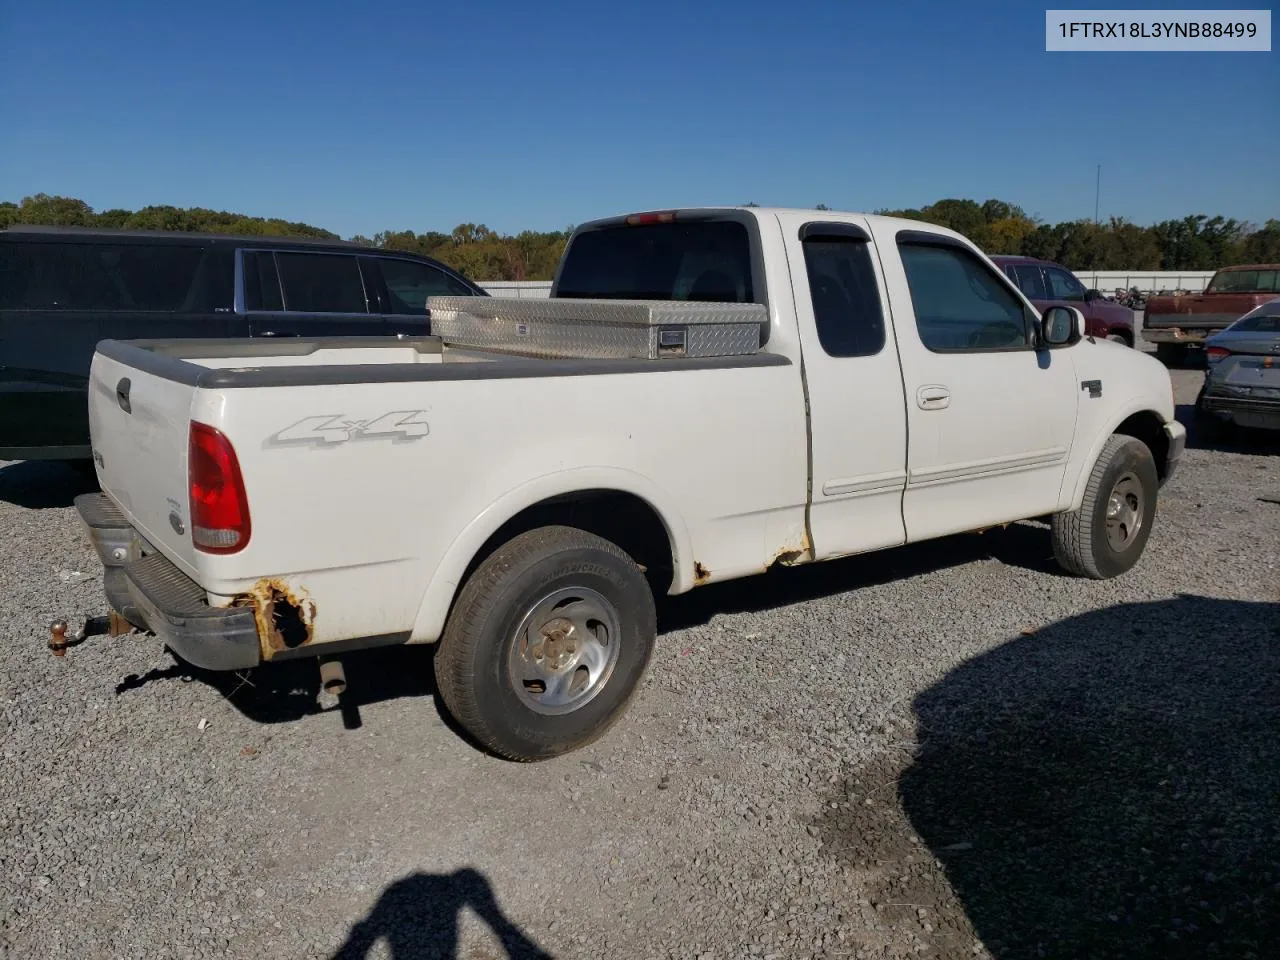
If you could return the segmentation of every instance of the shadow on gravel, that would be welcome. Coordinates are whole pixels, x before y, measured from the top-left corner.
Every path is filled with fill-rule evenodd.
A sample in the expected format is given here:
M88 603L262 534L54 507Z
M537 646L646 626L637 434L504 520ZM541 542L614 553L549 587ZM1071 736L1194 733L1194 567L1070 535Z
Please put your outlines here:
M130 675L115 687L116 695L125 695L153 683L169 681L199 681L215 689L248 719L263 724L288 723L324 713L339 713L347 730L361 727L360 707L402 698L432 698L440 717L454 733L465 735L443 708L435 694L433 663L434 646L415 645L383 648L344 654L342 660L348 684L336 707L323 707L318 699L320 688L318 666L313 659L276 662L243 672L209 671L193 666L174 655L174 664L162 670L153 670L144 675Z
M98 489L96 478L87 470L83 472L63 461L18 461L0 468L0 500L28 509L70 508L75 497Z
M665 632L705 624L716 615L746 612L757 612L822 598L987 559L1040 573L1063 575L1053 558L1047 523L1027 521L977 534L967 534L805 566L775 568L764 574L706 586L682 596L659 598L659 632Z
M1175 418L1184 425L1188 431L1187 446L1192 449L1263 456L1280 456L1280 432L1246 429L1229 426L1208 437L1196 418L1194 404L1177 404Z
M552 955L543 950L501 911L489 881L475 869L465 868L450 874L412 874L387 887L369 914L353 926L346 940L330 960L362 960L373 955L376 943L385 940L391 960L449 960L458 956L458 924L460 911L469 907L486 923L511 960L550 960Z
M951 566L992 558L1008 564L1045 572L1056 572L1046 526L1029 521L979 535L968 535L811 566L777 570L744 580L704 587L687 596L658 598L659 630L665 632L707 622L717 614L761 610L798 603L897 579L929 573ZM286 723L335 710L318 703L319 677L316 663L310 659L273 663L242 673L207 671L175 658L175 663L166 669L126 677L114 690L121 697L156 682L197 680L215 689L248 718L262 724ZM407 697L432 699L438 715L455 734L470 740L436 697L433 667L434 645L406 645L342 654L348 685L337 706L348 729L361 727L360 706Z
M908 894L948 896L927 875L941 859L948 884L989 953L1000 960L1031 958L1260 958L1273 955L1280 938L1280 605L1183 597L1176 600L1119 606L1070 619L1007 644L958 668L915 700L921 747L897 782L902 811L934 856L903 870ZM875 813L855 802L827 819L827 837L861 850L859 836ZM882 815L869 826L883 832L894 820ZM899 852L912 846L900 833Z

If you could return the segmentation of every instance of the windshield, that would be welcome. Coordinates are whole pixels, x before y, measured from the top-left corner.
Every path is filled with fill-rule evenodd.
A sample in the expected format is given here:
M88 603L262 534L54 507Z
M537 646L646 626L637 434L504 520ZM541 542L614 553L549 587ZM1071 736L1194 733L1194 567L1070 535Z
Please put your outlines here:
M752 279L750 234L744 224L726 219L639 225L619 225L583 232L573 239L566 253L554 295L565 298L667 300L748 303L756 302Z
M1234 270L1218 272L1212 279L1206 292L1235 292L1239 293L1272 292L1280 289L1277 282L1280 277L1280 270Z

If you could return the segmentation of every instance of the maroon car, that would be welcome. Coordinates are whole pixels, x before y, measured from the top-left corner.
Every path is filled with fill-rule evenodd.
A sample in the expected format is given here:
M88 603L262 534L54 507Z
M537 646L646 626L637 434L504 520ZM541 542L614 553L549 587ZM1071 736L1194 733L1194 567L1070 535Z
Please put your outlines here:
M990 257L1033 303L1038 311L1042 312L1049 306L1071 306L1080 310L1086 319L1086 330L1089 335L1113 340L1133 346L1135 341L1133 310L1104 298L1096 291L1087 290L1071 272L1059 264L1026 256L997 255Z

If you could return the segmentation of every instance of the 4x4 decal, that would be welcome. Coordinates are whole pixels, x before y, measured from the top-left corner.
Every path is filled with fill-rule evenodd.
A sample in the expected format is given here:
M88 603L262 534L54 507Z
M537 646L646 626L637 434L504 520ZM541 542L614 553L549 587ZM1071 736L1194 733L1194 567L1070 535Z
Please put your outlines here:
M343 443L355 439L390 439L401 442L429 436L429 424L424 418L427 410L390 412L370 419L351 418L343 414L306 417L274 434L268 441L275 444L311 443L323 445Z

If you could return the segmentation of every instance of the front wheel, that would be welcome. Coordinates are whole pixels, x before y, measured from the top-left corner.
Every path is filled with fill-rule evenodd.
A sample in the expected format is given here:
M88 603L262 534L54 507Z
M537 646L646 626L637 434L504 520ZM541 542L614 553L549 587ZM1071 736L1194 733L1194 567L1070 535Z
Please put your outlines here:
M447 622L435 660L436 683L450 715L479 743L500 756L519 761L544 760L575 750L599 738L625 712L651 659L656 640L656 616L653 595L639 565L613 543L576 528L549 525L515 537L483 561L463 587Z
M1094 579L1108 579L1126 572L1134 566L1143 553L1156 516L1158 477L1154 459L1148 447L1136 438L1117 434L1107 440L1090 474L1080 509L1054 514L1051 523L1054 558L1067 572Z

